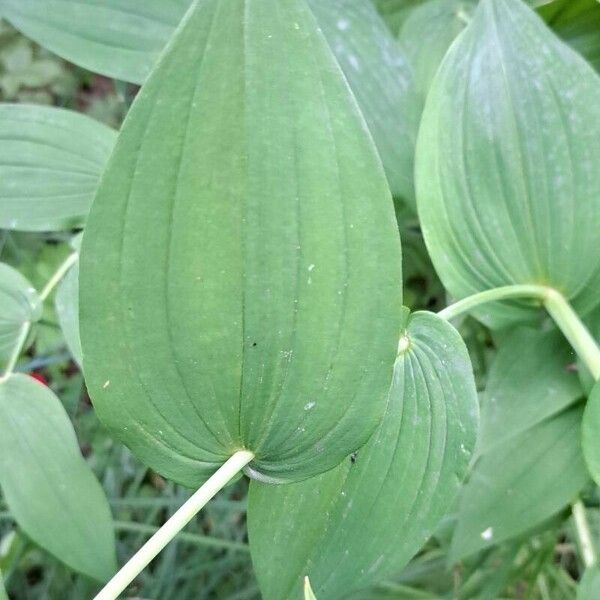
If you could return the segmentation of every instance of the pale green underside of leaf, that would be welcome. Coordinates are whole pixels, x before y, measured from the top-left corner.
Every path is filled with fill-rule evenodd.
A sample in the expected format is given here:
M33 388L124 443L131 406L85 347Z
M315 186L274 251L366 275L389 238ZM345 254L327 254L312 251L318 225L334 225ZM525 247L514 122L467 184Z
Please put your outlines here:
M580 582L577 589L577 600L597 600L600 587L600 567L596 566L586 570L583 577Z
M381 418L392 372L400 320L401 276L399 239L385 177L367 129L338 66L304 0L252 0L231 3L207 0L191 11L130 111L94 204L84 238L81 262L81 331L86 379L100 417L140 458L166 476L194 487L237 449L244 447L257 453L250 470L254 475L293 481L331 468L367 439Z
M316 478L292 485L270 486L257 482L251 482L249 501L249 533L254 566L265 600L280 600L301 598L302 576L309 575L317 599L326 600L347 598L350 592L365 588L390 573L400 570L427 540L451 505L466 473L475 443L478 420L478 404L471 366L465 346L457 332L446 322L430 313L415 313L408 324L409 350L398 358L385 416L380 427L366 445L358 451L354 462L349 458L337 468Z
M451 559L455 561L488 547L520 535L541 524L574 500L579 492L590 480L582 457L580 440L582 409L575 407L542 422L524 432L510 438L506 443L494 446L493 450L479 459L461 496L458 519L451 546Z
M116 132L106 126L78 113L57 108L33 105L1 104L0 109L0 228L27 231L38 231L67 229L83 225L94 196L100 175L104 169L116 138Z
M576 371L570 367L575 366L575 354L560 331L541 331L525 327L515 329L503 339L496 357L489 372L482 404L481 423L478 451L483 454L492 450L495 445L505 443L512 438L551 416L560 412L584 396Z
M76 362L80 365L82 364L82 354L79 330L79 265L77 262L68 272L61 281L57 289L55 297L55 306L60 326L69 350Z
M113 525L109 507L102 488L81 456L73 428L61 403L51 390L26 375L13 375L0 386L0 487L11 512L18 524L33 541L75 570L98 580L106 580L116 567Z
M589 471L597 484L600 485L600 383L596 383L588 399L585 410L582 426L582 441L583 451Z
M4 362L14 349L24 325L29 321L33 322L39 319L41 315L41 304L37 292L26 278L9 265L0 262L0 361Z
M400 30L398 40L404 50L413 70L416 85L424 100L427 95L432 80L450 45L471 19L476 0L428 0L411 11Z
M582 314L592 309L599 302L600 268L597 234L600 222L600 80L588 63L549 32L539 17L518 0L482 0L472 22L451 47L434 80L424 113L417 150L416 169L418 205L425 238L435 265L446 287L455 298L500 286L521 283L550 285L560 290ZM527 317L530 310L514 302L505 302L486 309L489 324L500 325Z
M310 0L309 3L357 98L381 155L393 195L407 200L414 206L413 161L420 103L413 88L410 69L402 52L369 0ZM137 83L144 82L161 51L190 5L190 0L147 0L133 4L128 0L6 0L6 17L18 28L39 43L75 63L102 74Z

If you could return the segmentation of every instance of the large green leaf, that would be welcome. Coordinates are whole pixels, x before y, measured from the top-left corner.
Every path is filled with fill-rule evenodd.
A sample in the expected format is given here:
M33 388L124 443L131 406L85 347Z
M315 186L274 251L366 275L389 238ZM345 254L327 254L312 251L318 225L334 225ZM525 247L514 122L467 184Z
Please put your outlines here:
M581 451L580 436L582 411L578 406L544 421L496 446L478 461L468 483L462 493L457 524L452 541L451 556L455 561L479 550L519 535L539 525L558 512L574 499L589 479Z
M26 278L13 268L0 262L0 362L4 362L12 353L27 323L36 321L40 318L42 308L40 300L36 291Z
M589 471L598 485L600 485L600 383L596 383L590 394L586 406L582 426L582 441L583 451Z
M0 487L11 512L22 529L38 544L72 568L98 580L106 580L116 568L113 525L108 503L101 487L82 457L72 426L62 405L50 389L25 375L12 375L0 385Z
M465 27L469 20L475 4L475 0L429 0L413 10L402 25L398 39L404 50L413 69L416 85L423 97L426 97L433 78L450 45L456 37Z
M413 168L414 149L421 105L414 91L410 70L404 55L369 0L308 0L310 5L358 100L382 158L394 196L406 199L414 205ZM191 3L190 0L153 0L140 3L133 11L130 0L16 0L7 0L7 18L17 27L40 43L75 63L107 75L138 83L145 81L161 50Z
M0 108L0 227L29 231L66 229L82 225L89 210L99 179L114 145L116 134L112 129L85 116L74 112L45 106L2 104Z
M571 367L574 363L575 357L571 348L560 332L553 330L545 332L529 328L518 328L509 333L502 341L499 351L489 372L482 405L481 432L478 448L481 453L489 452L496 444L504 444L510 439L549 417L560 412L584 395L577 373Z
M582 55L598 70L600 70L600 3L596 0L556 0L541 8L539 12L557 34Z
M164 46L190 5L191 0L148 0L133 3L129 0L2 0L4 17L18 29L37 42L62 57L88 69L122 80L141 83L146 79Z
M270 486L257 482L251 482L249 501L249 533L254 566L265 600L283 600L301 597L302 577L308 574L318 600L341 599L402 568L427 540L451 505L467 470L476 440L478 404L470 361L462 339L452 326L433 314L420 312L411 316L402 338L386 413L379 429L363 448L337 468L316 478L294 484Z
M566 296L582 314L599 303L600 255L597 250L597 236L600 220L600 80L589 64L552 34L537 15L518 0L482 0L471 23L448 52L434 80L425 109L418 143L416 163L417 197L424 234L435 265L447 289L457 298L498 286L528 283L554 286ZM531 309L515 301L495 304L486 309L489 323L499 324L528 316Z
M363 113L382 159L393 196L407 199L414 207L413 173L414 149L422 104L416 93L411 72L404 54L369 0L309 0L310 5L343 71Z
M236 450L245 447L257 455L249 470L256 476L285 480L302 478L330 469L367 440L381 418L392 372L400 320L401 278L399 241L390 194L372 141L339 67L304 0L267 0L230 3L212 0L196 3L132 107L94 203L84 237L80 273L81 332L87 383L100 417L140 458L168 477L194 487Z

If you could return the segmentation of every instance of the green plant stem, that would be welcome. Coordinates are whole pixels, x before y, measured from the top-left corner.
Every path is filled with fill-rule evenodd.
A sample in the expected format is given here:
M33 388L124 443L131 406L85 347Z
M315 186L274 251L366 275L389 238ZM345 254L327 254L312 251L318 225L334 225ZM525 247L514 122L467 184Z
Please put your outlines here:
M522 284L500 287L474 294L463 299L447 307L438 313L439 316L447 320L452 319L477 307L483 304L495 301L520 298L523 299L537 299L542 303L549 289L543 286Z
M220 539L196 534L181 532L178 536L178 540L194 545L204 547L212 547L220 549L225 549L243 552L249 552L249 546L244 543ZM145 535L152 535L156 533L159 528L149 525L129 522L117 521L114 524L114 528L118 531L137 533Z
M2 572L0 570L0 600L9 600L9 598L4 585L2 576Z
M6 381L10 376L14 370L17 362L22 352L33 323L28 321L23 324L17 340L8 361L4 372L0 378L0 383ZM50 278L42 290L39 294L40 301L44 302L48 297L52 291L65 275L68 271L78 260L78 253L72 253L67 257Z
M246 450L240 450L231 456L195 493L142 547L106 585L95 598L95 600L116 600L119 596L135 578L157 555L191 520L207 503L210 499L230 481L248 464L253 460L255 454Z
M587 569L596 565L598 559L595 550L589 524L586 517L584 504L580 499L572 505L572 512L576 529L580 544L584 563Z
M529 298L539 300L544 306L573 348L596 380L600 380L600 348L575 311L561 293L554 289L546 286L528 285L515 285L497 288L472 295L444 309L437 314L441 317L449 320L478 306L488 302L513 298ZM585 565L589 567L597 563L597 557L585 512L585 508L582 502L579 500L572 505L572 511Z

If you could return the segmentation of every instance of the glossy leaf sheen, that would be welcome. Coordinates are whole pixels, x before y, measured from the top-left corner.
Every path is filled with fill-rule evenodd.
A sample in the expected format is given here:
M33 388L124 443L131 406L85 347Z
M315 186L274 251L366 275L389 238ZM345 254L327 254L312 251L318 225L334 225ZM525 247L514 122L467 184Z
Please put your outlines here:
M33 322L39 319L41 315L41 304L37 292L26 278L9 265L0 263L0 360L4 361L10 356L20 336L23 326L29 321Z
M580 439L582 409L575 407L540 423L526 431L512 437L503 444L495 446L492 451L480 458L461 496L458 520L452 541L451 558L455 561L490 546L522 534L544 522L574 500L581 489L587 484L589 477L581 454Z
M590 394L586 406L582 426L582 441L583 451L589 471L597 484L600 485L600 383L596 383Z
M365 446L335 469L318 477L297 484L273 486L252 482L249 499L249 534L255 571L265 600L281 600L301 597L302 577L308 575L318 600L341 599L402 568L427 540L451 505L465 475L474 448L477 428L478 404L471 366L464 343L451 325L431 313L414 313L408 324L409 349L398 358L382 425Z
M0 487L11 512L19 525L31 539L73 569L98 580L106 580L116 567L113 525L109 507L102 488L81 456L73 428L61 403L51 390L28 376L17 374L0 384Z
M600 267L597 234L600 224L600 79L586 61L555 37L538 16L518 0L482 0L472 22L448 52L433 83L425 110L418 143L416 173L419 210L425 238L435 265L447 289L456 298L499 286L522 283L551 285L561 291L582 315L599 303ZM491 305L489 322L499 325L529 316L530 309L514 301Z
M195 5L130 111L96 199L84 237L80 272L81 332L87 383L100 418L149 465L170 478L194 487L240 447L254 451L257 457L249 470L256 476L286 480L300 479L331 468L368 439L381 417L391 376L400 319L401 277L399 240L386 178L364 123L343 76L304 0L250 0L232 3L209 0Z
M584 395L574 366L575 356L570 346L559 331L554 330L545 332L529 328L519 328L512 331L503 339L496 357L489 372L482 404L481 431L478 448L481 453L489 452L496 444L501 444L551 416L560 412Z
M81 114L61 109L42 106L2 104L0 108L0 227L28 231L38 231L67 229L82 225L89 210L99 179L114 145L116 134L112 129Z

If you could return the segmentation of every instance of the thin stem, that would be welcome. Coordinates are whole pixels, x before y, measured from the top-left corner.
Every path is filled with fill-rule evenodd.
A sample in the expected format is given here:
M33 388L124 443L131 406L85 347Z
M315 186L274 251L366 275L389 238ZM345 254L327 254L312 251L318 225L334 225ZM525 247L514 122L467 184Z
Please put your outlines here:
M549 313L589 370L595 380L600 379L600 349L596 342L578 316L570 305L561 294L552 289L548 289L544 304Z
M9 600L9 598L4 585L2 576L2 572L0 570L0 600Z
M204 547L212 547L220 549L226 549L244 552L249 552L249 546L244 543L226 540L190 533L181 532L178 536L178 540L184 542L194 545ZM148 535L152 535L156 533L159 528L149 525L129 522L117 521L114 524L114 528L118 531L137 533Z
M596 565L597 559L590 528L585 513L585 508L581 500L577 500L572 506L572 509L575 525L581 548L584 563L587 569Z
M455 303L447 307L438 313L439 317L449 320L469 311L483 304L495 301L520 298L536 299L543 301L546 296L548 288L538 285L532 285L524 284L522 285L513 285L500 287L474 294Z
M23 324L12 352L9 358L4 372L0 378L0 384L7 380L14 370L17 362L22 352L32 326L31 320ZM61 264L45 285L39 295L40 302L44 302L52 291L69 270L78 260L78 253L72 253Z
M12 352L7 362L4 372L0 378L0 383L2 383L8 379L13 372L20 355L21 355L32 325L31 321L27 321L22 326L18 337Z
M69 270L77 261L79 256L77 252L70 254L51 277L42 290L39 295L40 299L42 302L46 300L52 291Z
M199 489L142 547L108 583L95 598L95 600L116 600L119 596L135 578L204 506L219 491L247 465L253 460L255 454L246 450L241 450L232 455Z

